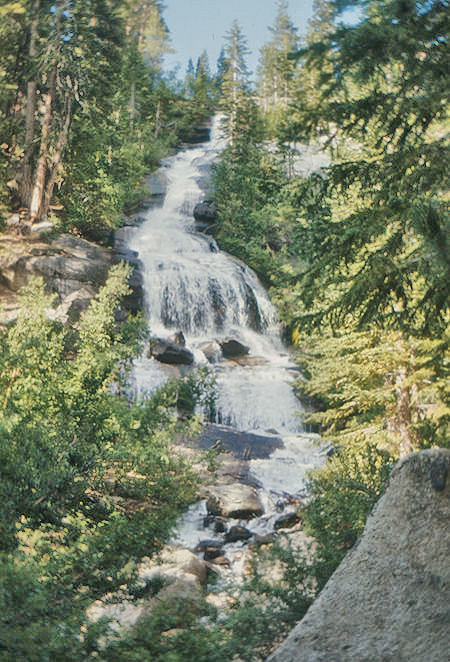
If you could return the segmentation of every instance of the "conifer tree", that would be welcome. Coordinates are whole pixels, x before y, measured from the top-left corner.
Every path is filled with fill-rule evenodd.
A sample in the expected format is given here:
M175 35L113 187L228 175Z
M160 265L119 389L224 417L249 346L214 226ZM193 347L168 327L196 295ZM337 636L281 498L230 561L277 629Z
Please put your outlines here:
M278 106L286 108L292 97L292 82L295 70L295 61L289 56L297 50L298 46L297 31L288 15L288 5L286 0L278 0L277 12L273 26L269 27L273 39L261 49L261 55L259 73L259 91L263 107L265 112Z
M190 58L188 62L184 83L184 92L185 96L189 99L193 97L195 93L195 70L192 58Z
M438 387L440 376L445 375L445 328L448 321L448 297L450 278L448 243L448 219L445 196L449 181L441 164L448 160L448 146L444 142L445 50L446 13L441 2L418 3L372 2L350 4L366 8L364 20L351 27L341 26L310 43L305 66L324 67L315 113L300 112L301 123L310 127L312 138L326 126L335 147L334 161L317 194L317 211L298 219L303 242L297 247L306 263L299 290L297 324L299 329L311 322L327 327L348 347L341 355L349 366L361 365L361 374L370 372L364 358L367 348L358 333L377 330L377 346L370 354L379 367L381 383L369 380L366 395L384 414L384 430L391 430L403 455L421 445L444 439L448 416L445 391ZM341 382L346 393L341 402L348 415L354 410L360 423L365 419L357 398L350 396L359 379L351 368ZM434 416L424 397L430 382L434 385L435 412L439 411L438 432L432 432ZM380 400L382 392L388 393L396 415L389 415L389 407ZM339 349L335 346L330 361L339 361ZM334 7L343 8L351 3L335 2ZM350 348L361 346L353 359ZM428 356L423 364L418 356Z
M236 19L225 37L225 58L226 67L223 75L221 105L225 118L224 124L227 134L232 142L236 140L241 129L241 124L245 121L246 109L250 101L249 76L245 58L250 52L247 45L247 41Z

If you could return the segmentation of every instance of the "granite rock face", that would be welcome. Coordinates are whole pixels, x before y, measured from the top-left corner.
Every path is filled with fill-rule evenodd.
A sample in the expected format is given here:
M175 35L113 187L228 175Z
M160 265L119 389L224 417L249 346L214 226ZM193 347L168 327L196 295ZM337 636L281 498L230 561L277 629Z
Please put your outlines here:
M48 290L58 295L58 308L53 316L63 322L70 325L76 323L80 315L89 305L91 299L106 281L112 265L122 261L129 264L132 270L129 278L130 294L125 297L122 303L123 313L140 311L143 306L142 265L136 253L120 245L113 249L98 245L70 234L63 234L49 243L38 238L30 239L6 235L0 237L0 301L7 304L0 323L12 322L18 314L17 291L34 276L42 277Z
M268 658L268 662L440 662L448 659L450 647L449 611L450 599L450 540L448 524L450 517L450 450L432 449L412 454L399 463L392 473L387 489L370 516L360 540L344 559L305 616L276 651Z

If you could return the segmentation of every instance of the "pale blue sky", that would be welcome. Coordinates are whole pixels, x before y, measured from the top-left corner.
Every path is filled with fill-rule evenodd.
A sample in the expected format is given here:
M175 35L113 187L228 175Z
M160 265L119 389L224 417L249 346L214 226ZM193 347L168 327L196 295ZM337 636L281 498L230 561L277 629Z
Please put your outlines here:
M252 52L246 60L250 71L255 72L259 56L259 48L271 38L267 27L274 22L277 4L276 0L165 0L164 16L171 34L172 46L176 52L166 57L166 66L171 69L180 64L180 74L183 76L190 56L195 63L203 48L207 50L212 70L215 71L217 59L224 41L223 37L230 27L233 19L237 19L247 37L249 47ZM300 36L306 34L307 22L312 14L312 0L289 0L289 10L290 16Z

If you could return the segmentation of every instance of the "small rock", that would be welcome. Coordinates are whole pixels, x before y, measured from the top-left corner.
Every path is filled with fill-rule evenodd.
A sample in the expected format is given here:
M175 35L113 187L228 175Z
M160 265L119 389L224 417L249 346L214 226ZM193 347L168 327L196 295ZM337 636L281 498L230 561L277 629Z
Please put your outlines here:
M275 535L273 534L256 534L252 542L252 545L258 547L266 545L272 543L275 539Z
M204 557L205 561L210 561L222 555L222 542L213 540L204 540L199 543L195 548L195 552L202 552Z
M301 520L300 516L295 512L291 512L282 515L275 521L274 525L274 529L277 530L282 529L291 528L300 522Z
M208 515L203 519L203 524L205 528L210 527L214 528L215 533L223 533L227 530L226 522L224 518L217 517L213 515Z
M179 330L169 337L169 341L174 344L183 347L185 347L186 343L185 337L182 331L180 330Z
M225 567L230 567L230 561L224 556L219 556L214 559L214 564L217 565Z

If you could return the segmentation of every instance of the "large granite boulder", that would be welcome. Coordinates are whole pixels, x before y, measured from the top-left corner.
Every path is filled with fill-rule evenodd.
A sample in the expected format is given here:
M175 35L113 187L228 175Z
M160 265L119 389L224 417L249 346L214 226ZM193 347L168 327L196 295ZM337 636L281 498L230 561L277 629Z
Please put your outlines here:
M412 454L399 463L392 473L387 489L370 516L360 540L344 559L303 619L280 646L268 659L272 662L373 662L377 661L408 662L440 662L448 659L450 648L449 610L450 600L450 538L448 525L450 518L450 450L432 449Z
M131 265L132 271L128 282L132 292L121 302L126 315L128 311L137 312L143 305L142 266L137 254L127 249L123 244L114 249L98 245L70 234L63 234L50 243L37 239L25 239L15 236L0 236L0 298L11 306L11 313L5 316L6 321L12 321L17 314L17 308L14 304L18 290L34 276L42 277L49 292L57 293L59 300L59 307L53 316L68 324L76 323L81 313L88 307L90 300L107 280L110 268L113 264L122 261Z
M264 512L264 508L256 490L251 486L240 483L233 483L210 489L207 503L207 509L210 514L217 516L240 519L250 519L261 516Z

